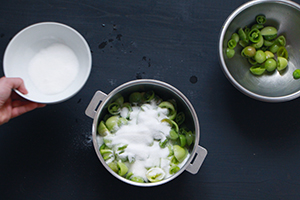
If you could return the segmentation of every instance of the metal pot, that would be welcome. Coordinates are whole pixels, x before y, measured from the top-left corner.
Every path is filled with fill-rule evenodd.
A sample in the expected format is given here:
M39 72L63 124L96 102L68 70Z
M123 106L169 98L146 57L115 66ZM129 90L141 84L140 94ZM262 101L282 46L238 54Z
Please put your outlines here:
M182 172L186 170L192 174L196 174L199 170L207 154L207 150L204 148L198 145L200 136L200 128L197 116L195 111L192 105L188 100L179 90L168 84L160 81L147 79L140 80L136 80L128 82L116 88L111 92L108 95L98 90L94 95L85 112L87 116L93 118L92 132L93 144L97 155L104 167L113 175L120 180L132 185L146 187L151 186L155 186L163 184L168 182L179 176ZM159 182L151 183L140 183L134 182L120 176L111 169L106 163L101 155L99 151L99 145L96 138L97 134L97 127L99 123L99 119L102 119L107 112L107 106L116 99L119 94L127 96L133 92L139 91L139 92L148 90L152 90L159 96L163 99L173 99L177 102L177 107L186 114L186 121L188 122L187 126L195 128L195 140L194 145L189 158L184 166L176 173L170 177L166 179Z

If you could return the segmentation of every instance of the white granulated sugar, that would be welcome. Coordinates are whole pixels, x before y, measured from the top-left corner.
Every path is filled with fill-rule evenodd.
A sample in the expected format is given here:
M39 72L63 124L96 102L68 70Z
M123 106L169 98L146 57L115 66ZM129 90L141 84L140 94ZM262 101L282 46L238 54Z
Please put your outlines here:
M55 43L46 48L41 50L33 57L29 63L28 72L31 79L34 84L39 90L45 94L56 94L61 92L65 90L75 79L78 73L79 69L79 63L77 58L74 52L68 46L59 43Z
M111 147L115 146L119 146L128 145L124 150L121 156L128 157L129 162L134 161L130 165L129 170L135 174L135 176L139 176L144 178L144 180L147 180L146 173L147 169L155 166L159 166L161 162L161 159L165 159L165 163L162 167L167 170L166 173L167 173L166 177L170 176L169 172L170 160L167 159L170 153L168 148L161 148L157 139L161 139L163 142L167 137L171 129L170 125L167 123L162 123L161 120L168 117L164 114L166 114L165 109L159 108L157 105L145 104L140 107L138 106L132 106L132 112L130 112L130 119L127 124L120 127L116 132L116 133L105 136L105 138L111 142L107 143L106 145ZM124 109L124 114L120 115L128 116Z

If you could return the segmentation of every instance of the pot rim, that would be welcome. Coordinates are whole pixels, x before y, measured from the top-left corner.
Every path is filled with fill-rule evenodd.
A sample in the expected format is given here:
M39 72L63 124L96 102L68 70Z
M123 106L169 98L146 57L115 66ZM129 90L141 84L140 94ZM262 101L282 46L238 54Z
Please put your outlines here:
M148 187L161 185L170 181L180 175L184 171L189 169L186 168L190 167L193 168L191 163L194 159L196 152L199 148L200 134L200 127L198 118L196 112L193 107L189 100L179 90L167 83L160 81L152 79L138 79L140 80L135 80L127 82L113 89L107 96L104 92L104 98L100 104L93 118L92 135L93 141L93 145L97 155L103 165L112 175L126 183L137 186ZM114 172L106 163L101 155L99 150L99 146L97 140L97 128L99 120L99 117L103 109L109 100L115 95L119 92L123 90L132 86L141 85L139 84L146 85L152 85L161 87L166 89L170 91L176 95L184 102L188 109L191 113L194 123L195 127L195 140L193 149L190 154L190 156L182 168L176 173L168 178L158 182L152 183L140 183L134 182L123 177ZM201 165L207 153L206 149L200 147L206 151L202 154L203 159L199 165ZM199 170L195 170L190 173L197 173ZM199 169L200 167L195 166Z

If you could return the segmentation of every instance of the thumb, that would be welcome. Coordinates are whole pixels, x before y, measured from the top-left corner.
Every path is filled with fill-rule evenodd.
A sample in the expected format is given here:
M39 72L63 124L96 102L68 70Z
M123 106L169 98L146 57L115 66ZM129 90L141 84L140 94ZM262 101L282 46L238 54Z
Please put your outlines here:
M6 86L7 87L11 89L16 89L22 93L23 94L27 94L28 92L26 88L25 87L23 80L20 78L10 78L4 77L5 79L4 83Z

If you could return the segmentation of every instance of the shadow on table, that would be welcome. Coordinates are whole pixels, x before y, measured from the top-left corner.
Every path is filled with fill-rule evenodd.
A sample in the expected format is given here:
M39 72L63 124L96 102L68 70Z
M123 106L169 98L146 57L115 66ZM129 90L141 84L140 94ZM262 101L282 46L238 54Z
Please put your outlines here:
M231 117L235 124L240 127L242 133L251 139L270 140L280 140L283 142L288 139L292 137L298 136L298 131L300 127L300 111L299 105L300 103L300 99L296 99L288 102L278 103L270 103L258 101L240 93L236 90L231 92L224 100L224 105L228 113L229 117Z

